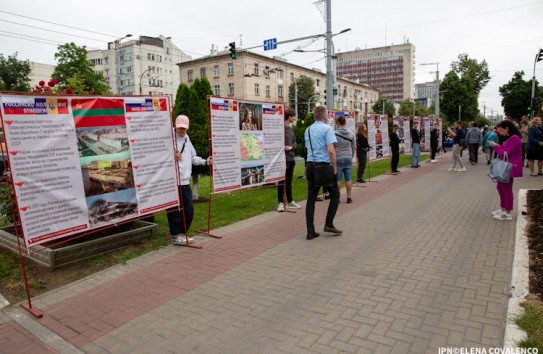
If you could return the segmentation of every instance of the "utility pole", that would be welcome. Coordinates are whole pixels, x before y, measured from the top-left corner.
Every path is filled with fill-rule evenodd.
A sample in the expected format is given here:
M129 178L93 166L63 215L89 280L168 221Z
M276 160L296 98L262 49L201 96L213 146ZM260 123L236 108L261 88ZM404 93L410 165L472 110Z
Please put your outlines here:
M383 98L382 101L382 105L383 107L382 106L383 117L385 114L385 98Z
M326 101L327 109L330 110L334 108L333 81L332 58L332 35L331 0L326 0L325 6L326 8Z
M297 118L298 116L298 92L297 79L294 80L295 88L295 112Z

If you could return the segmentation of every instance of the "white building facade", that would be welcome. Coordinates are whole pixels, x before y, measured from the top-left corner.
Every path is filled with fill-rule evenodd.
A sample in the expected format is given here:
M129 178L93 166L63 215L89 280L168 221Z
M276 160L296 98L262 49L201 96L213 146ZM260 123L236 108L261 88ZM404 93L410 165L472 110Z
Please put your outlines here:
M124 95L152 95L171 94L174 100L179 83L180 72L177 64L192 59L174 45L171 38L160 35L159 37L140 36L138 40L129 40L112 42L108 44L108 49L102 50L88 50L87 58L94 67L95 72L101 72L104 76L106 82L113 94Z

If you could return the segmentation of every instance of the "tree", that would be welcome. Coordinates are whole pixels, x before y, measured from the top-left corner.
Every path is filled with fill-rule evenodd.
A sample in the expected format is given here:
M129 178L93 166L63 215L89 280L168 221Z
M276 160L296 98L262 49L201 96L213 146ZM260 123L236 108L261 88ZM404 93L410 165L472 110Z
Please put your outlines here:
M525 116L528 112L527 108L531 106L531 96L532 84L531 80L526 81L523 79L524 73L522 70L515 73L510 81L499 88L499 92L502 97L501 103L505 114L514 118L520 119L524 114ZM535 97L543 97L543 89L539 86L536 80L536 93Z
M440 90L443 94L440 98L440 113L451 122L456 120L459 115L461 120L465 120L469 121L477 119L480 115L478 107L478 97L480 92L487 84L490 79L487 62L483 60L480 64L477 60L468 58L467 54L459 54L458 61L454 61L451 65L451 70L445 76L440 86Z
M400 102L400 106L398 114L401 116L412 116L413 114L413 108L415 108L415 116L420 116L425 117L429 115L429 113L428 108L423 106L418 102L414 102L410 99L406 99Z
M294 133L296 138L296 146L295 155L303 157L305 161L307 158L307 150L305 146L305 140L304 135L305 131L308 127L314 123L314 117L312 113L306 115L304 119L297 119L296 123L293 128Z
M296 84L293 81L289 87L289 106L295 109L295 88L297 83L298 91L297 95L298 97L298 112L304 112L311 112L315 106L316 100L312 100L309 104L311 97L315 96L315 88L313 79L303 75L296 79Z
M188 107L188 101L190 93L189 87L184 83L181 83L178 88L176 95L175 103L173 111L174 120L178 115L185 114L186 114Z
M376 114L382 114L383 112L383 103L384 101L385 109L385 114L389 116L388 117L392 118L395 114L395 108L393 102L389 100L386 98L380 98L372 107L372 111Z
M93 67L87 59L87 51L85 46L79 47L72 42L58 46L58 52L54 54L58 63L53 73L53 77L59 82L58 91L64 91L68 86L68 81L76 76L78 82L83 79L82 88L85 91L79 93L90 93L91 91L96 94L101 95L110 93L102 73L94 73Z
M29 61L19 61L17 58L18 52L5 58L3 54L0 54L0 89L2 90L26 92L30 91L29 76L31 70Z

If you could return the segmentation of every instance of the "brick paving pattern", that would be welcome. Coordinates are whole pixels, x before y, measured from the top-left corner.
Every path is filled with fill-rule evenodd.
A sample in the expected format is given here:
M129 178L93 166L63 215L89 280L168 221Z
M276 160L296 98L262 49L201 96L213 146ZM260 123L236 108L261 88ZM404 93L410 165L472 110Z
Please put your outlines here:
M469 166L466 173L446 173L448 159L443 159L437 164L424 164L420 169L406 169L399 176L384 176L362 188L354 188L352 204L346 204L343 195L335 225L345 232L341 237L322 233L326 202L317 204L316 224L322 237L309 241L305 240L305 217L303 209L296 213L270 213L214 232L223 235L223 240L206 239L201 250L170 247L102 272L34 299L33 305L45 312L39 323L87 353L437 353L439 347L497 347L502 345L514 243L514 222L492 220L489 213L499 206L494 184L486 177L487 165ZM541 187L543 178L516 179L514 188ZM0 339L11 329L0 327ZM13 322L0 325L12 327Z

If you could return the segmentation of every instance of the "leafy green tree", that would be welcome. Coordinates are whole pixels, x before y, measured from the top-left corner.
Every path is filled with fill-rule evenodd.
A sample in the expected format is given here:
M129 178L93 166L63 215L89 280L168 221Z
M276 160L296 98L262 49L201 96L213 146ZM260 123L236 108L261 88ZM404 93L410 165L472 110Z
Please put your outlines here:
M451 70L445 76L440 86L440 91L442 94L440 100L441 113L450 122L457 120L459 115L462 121L469 121L477 119L480 114L478 107L478 98L481 91L487 84L490 79L487 62L483 60L480 64L476 59L471 59L465 54L460 54L457 61L454 61L451 65Z
M29 82L30 81L29 76L31 70L29 61L21 61L17 59L18 52L5 58L3 54L0 54L0 89L3 90L24 92L28 92L31 88Z
M380 98L372 107L372 111L376 114L382 114L383 112L383 104L384 102L385 110L385 114L389 117L393 117L395 114L395 107L392 101L391 101L386 98Z
M295 155L303 157L305 161L307 158L307 150L305 146L305 140L304 135L305 131L308 127L314 123L314 117L312 113L305 116L305 119L298 118L295 125L293 127L293 131L295 135L296 139L296 145Z
M501 103L504 109L505 114L514 118L520 119L524 115L528 113L527 109L531 104L531 97L532 83L530 79L526 81L523 79L524 75L524 71L516 71L510 81L499 88L499 92L502 97ZM535 97L543 97L543 88L539 87L537 80L536 82L536 93Z
M418 116L427 117L429 114L428 108L423 106L418 102L414 102L410 99L406 99L402 101L401 100L398 114L401 116L412 116L413 114L413 108L415 108L415 116Z
M190 94L190 90L188 86L184 83L181 83L178 88L176 95L175 103L173 111L174 120L178 115L185 114L186 114L188 107L188 102Z
M64 91L68 86L68 81L75 77L83 80L83 86L84 93L88 93L92 92L99 95L108 94L110 93L102 73L94 73L93 67L87 59L87 51L85 46L79 47L72 42L58 46L58 52L54 54L58 63L53 73L53 77L57 80L59 85L57 91Z
M311 104L309 101L311 97L315 96L315 91L314 80L306 76L301 75L296 81L298 88L298 113L301 114L307 112L311 112L315 105L316 101L315 99L311 100ZM289 88L289 106L295 109L295 82L292 82Z

